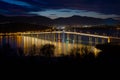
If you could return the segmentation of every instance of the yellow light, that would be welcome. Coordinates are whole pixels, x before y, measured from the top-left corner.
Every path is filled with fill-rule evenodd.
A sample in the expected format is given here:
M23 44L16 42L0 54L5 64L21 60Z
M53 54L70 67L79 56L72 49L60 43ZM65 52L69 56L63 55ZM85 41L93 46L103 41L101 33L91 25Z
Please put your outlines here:
M110 36L108 39L108 43L112 42L111 41Z

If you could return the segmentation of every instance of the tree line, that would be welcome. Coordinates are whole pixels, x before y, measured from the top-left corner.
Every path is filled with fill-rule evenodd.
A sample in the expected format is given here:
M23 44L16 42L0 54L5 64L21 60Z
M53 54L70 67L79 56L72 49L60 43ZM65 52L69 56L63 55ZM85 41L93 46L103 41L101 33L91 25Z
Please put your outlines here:
M6 32L19 32L32 31L39 31L37 30L42 31L48 29L49 27L44 25L36 24L30 23L32 24L28 23L7 23L3 24L0 24L0 32L6 33L4 32L8 33Z

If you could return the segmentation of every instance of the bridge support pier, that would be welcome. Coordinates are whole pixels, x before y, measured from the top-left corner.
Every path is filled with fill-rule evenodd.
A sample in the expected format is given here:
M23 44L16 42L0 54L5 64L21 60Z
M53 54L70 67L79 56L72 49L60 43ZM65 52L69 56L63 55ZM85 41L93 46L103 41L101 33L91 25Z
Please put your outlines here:
M89 45L92 46L92 37L89 37Z
M111 41L110 36L108 39L108 43L112 42Z
M98 38L95 38L95 45L99 44L98 43Z
M103 40L102 38L102 44L106 43L105 42L104 38Z

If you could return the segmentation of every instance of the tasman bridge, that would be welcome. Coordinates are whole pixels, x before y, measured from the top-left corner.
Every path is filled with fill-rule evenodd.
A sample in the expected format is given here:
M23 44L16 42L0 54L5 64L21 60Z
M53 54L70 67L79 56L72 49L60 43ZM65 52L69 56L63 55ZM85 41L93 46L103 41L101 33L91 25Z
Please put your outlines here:
M101 44L113 42L119 42L120 40L120 38L118 37L106 36L94 34L84 33L75 32L63 31L54 31L52 32L25 32L20 34L21 33L17 33L19 34L23 36L27 36L37 38L44 40L46 40L54 42L56 42L68 43L75 44L73 43L77 44L82 44L94 46L97 44Z

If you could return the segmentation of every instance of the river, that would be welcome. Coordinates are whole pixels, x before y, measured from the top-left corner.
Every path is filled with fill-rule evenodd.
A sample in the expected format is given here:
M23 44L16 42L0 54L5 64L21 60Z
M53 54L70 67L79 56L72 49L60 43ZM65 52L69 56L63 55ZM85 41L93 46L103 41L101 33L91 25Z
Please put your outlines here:
M59 41L51 41L46 39L46 40L31 36L26 36L20 35L14 36L16 35L6 35L2 36L1 34L0 39L0 47L1 47L6 44L10 44L11 48L15 49L17 48L21 48L24 52L24 53L26 56L29 55L30 52L33 47L34 47L36 48L35 55L39 55L36 53L39 53L40 47L43 45L47 44L51 44L55 45L55 56L66 55L70 55L70 54L72 50L75 51L77 50L73 50L79 48L80 50L79 52L83 54L84 53L84 49L86 49L90 52L94 53L95 55L100 51L98 50L93 46L80 44L81 43L74 43L66 42L62 42L58 40Z

